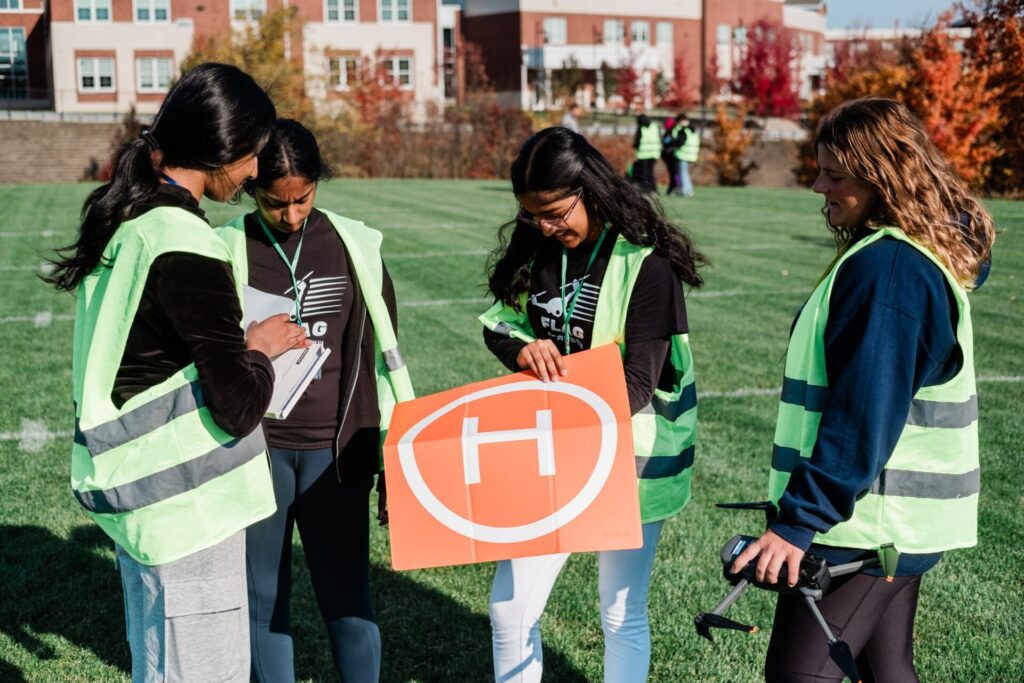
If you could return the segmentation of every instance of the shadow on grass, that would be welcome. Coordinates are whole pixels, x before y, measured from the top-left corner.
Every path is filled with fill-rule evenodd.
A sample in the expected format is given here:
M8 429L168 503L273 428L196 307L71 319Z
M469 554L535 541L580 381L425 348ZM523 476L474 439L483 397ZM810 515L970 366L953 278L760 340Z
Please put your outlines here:
M35 634L53 634L64 638L76 647L89 651L102 661L128 674L130 670L130 656L125 634L123 601L119 576L111 561L100 556L95 550L111 547L111 540L95 525L80 526L72 530L70 539L66 540L41 527L0 525L0 584L3 588L3 596L0 600L0 631L39 660L44 661L56 658L57 654ZM0 662L0 680L22 680L23 674L7 662Z
M385 683L460 681L493 681L490 623L487 615L474 612L442 592L416 582L407 575L375 563L370 570L382 640L382 660L381 681ZM323 627L316 612L308 577L304 567L293 566L293 625L297 679L336 680L328 654L319 650L326 647L326 638L322 635ZM586 677L569 663L561 653L544 648L544 679L570 683L586 683ZM298 614L297 607L307 614Z

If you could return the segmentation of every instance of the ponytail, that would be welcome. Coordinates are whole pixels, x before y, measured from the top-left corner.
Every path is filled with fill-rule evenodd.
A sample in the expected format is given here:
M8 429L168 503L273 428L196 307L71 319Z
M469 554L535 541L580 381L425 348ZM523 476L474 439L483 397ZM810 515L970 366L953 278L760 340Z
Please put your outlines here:
M276 117L274 106L264 91L246 74L236 67L207 62L186 73L170 90L152 124L139 138L124 145L118 152L111 181L90 193L83 206L78 237L73 244L57 250L58 258L51 261L55 268L44 280L59 290L72 291L94 269L104 264L102 254L118 227L136 213L136 208L152 199L159 192L160 180L153 154L158 152L163 166L214 171L260 150L270 136Z
M131 213L135 206L153 197L159 189L159 180L152 161L150 146L144 139L140 138L124 144L117 154L112 180L90 193L84 203L78 239L72 244L57 251L62 259L51 261L56 267L44 280L59 290L73 291L86 275L102 263L102 254L117 228Z

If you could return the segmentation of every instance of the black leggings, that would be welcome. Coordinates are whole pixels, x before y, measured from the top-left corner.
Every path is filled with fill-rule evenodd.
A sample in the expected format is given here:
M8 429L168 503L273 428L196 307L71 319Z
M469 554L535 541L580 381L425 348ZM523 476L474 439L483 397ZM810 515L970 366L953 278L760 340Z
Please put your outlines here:
M913 630L921 576L896 577L890 584L885 578L861 574L837 578L831 590L818 605L826 622L852 649L860 675L865 683L905 683L919 681L913 661ZM826 637L801 599L791 596L779 595L772 633L765 665L765 680L771 682L807 683L844 680L842 672L829 657Z
M372 474L346 474L339 484L331 449L297 450L270 448L277 512L246 529L246 559L248 576L252 673L258 682L295 681L290 624L292 528L297 524L320 612L328 632L333 658L342 681L378 681L380 662L380 640L369 582L369 496L373 480Z

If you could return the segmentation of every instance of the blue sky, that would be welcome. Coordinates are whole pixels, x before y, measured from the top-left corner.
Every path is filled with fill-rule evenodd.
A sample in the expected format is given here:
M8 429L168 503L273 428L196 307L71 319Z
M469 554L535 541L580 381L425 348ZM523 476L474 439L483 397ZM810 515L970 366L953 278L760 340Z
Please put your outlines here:
M828 5L828 17L827 22L829 28L844 28L852 26L867 26L875 28L885 28L894 26L896 22L905 27L918 27L924 23L931 24L941 12L953 5L953 0L832 0Z

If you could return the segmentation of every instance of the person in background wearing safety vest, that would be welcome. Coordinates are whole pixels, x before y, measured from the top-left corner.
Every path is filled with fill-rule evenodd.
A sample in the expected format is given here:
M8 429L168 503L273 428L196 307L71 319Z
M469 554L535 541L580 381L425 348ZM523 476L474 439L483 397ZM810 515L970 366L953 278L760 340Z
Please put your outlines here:
M784 564L789 578L798 576L799 561L806 551L837 564L880 556L881 567L838 578L820 604L822 615L850 646L865 681L918 681L913 661L913 629L921 577L939 562L944 551L975 546L979 487L978 416L969 292L985 279L994 235L992 220L904 105L890 99L864 98L837 106L821 121L815 139L819 175L813 189L825 197L823 212L837 242L839 252L798 315L790 337L768 489L780 512L765 534L738 556L733 571L756 559L756 577L775 583ZM764 672L768 681L842 680L843 673L829 658L825 636L797 597L780 595Z
M674 117L670 117L664 121L664 126L662 132L662 145L661 158L664 163L669 182L666 194L671 195L675 194L679 186L678 165L675 155L675 149L676 139L674 135L674 129L676 120Z
M670 188L669 194L676 194L680 196L693 197L694 191L690 171L690 164L694 163L699 159L700 136L691 126L686 113L680 113L672 130L673 146L673 151L677 166L677 174L679 178L679 184L674 188L675 192Z
M120 150L111 182L93 191L86 200L77 242L64 250L48 282L77 296L72 374L76 424L70 467L73 495L114 542L123 585L133 681L249 681L249 647L243 529L274 512L273 488L260 421L272 397L274 374L269 358L290 348L307 346L305 332L283 314L243 329L237 280L228 250L206 221L199 200L229 201L257 170L257 154L269 138L276 116L269 97L248 75L232 66L207 63L187 73L171 88L148 130Z
M635 134L633 146L636 151L636 158L633 168L633 177L636 183L644 190L651 193L656 193L655 167L656 162L661 155L662 147L660 128L658 124L642 113L637 118L637 130Z
M622 350L633 429L643 533L642 549L598 553L600 608L605 637L605 682L645 681L650 665L650 632L646 608L649 582L663 521L681 512L689 498L696 429L696 394L683 287L703 284L697 269L707 262L685 233L668 222L654 202L616 173L606 159L580 136L562 128L548 128L527 139L511 166L511 180L521 210L502 229L501 245L492 257L488 286L497 303L481 317L487 348L512 371L530 370L544 381L556 381L567 373L562 356L613 342ZM539 619L568 553L502 561L498 563L490 601L495 676L498 681L540 681L543 668Z
M314 344L324 344L331 352L321 370L285 420L265 419L278 512L246 529L252 669L256 681L278 683L295 681L290 617L292 536L297 523L319 607L326 626L333 659L341 680L352 683L377 682L380 673L381 643L369 580L369 497L379 466L380 445L396 401L413 399L412 388L396 342L397 314L394 287L380 256L381 234L360 222L314 207L318 182L329 175L313 134L293 119L281 119L259 158L259 175L245 186L258 208L219 230L241 272L240 281L259 290L295 299L300 321ZM382 474L379 483L379 519L386 524L386 503Z

